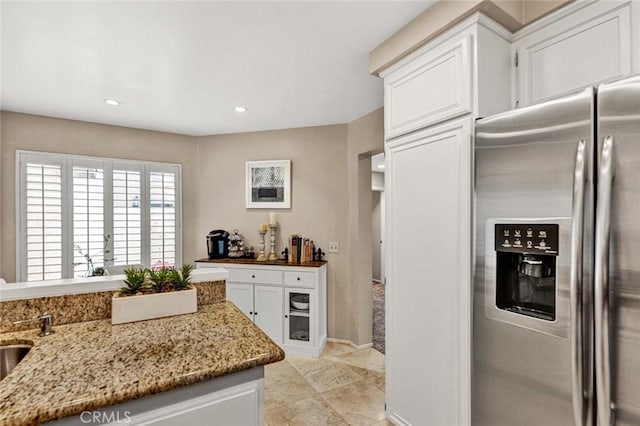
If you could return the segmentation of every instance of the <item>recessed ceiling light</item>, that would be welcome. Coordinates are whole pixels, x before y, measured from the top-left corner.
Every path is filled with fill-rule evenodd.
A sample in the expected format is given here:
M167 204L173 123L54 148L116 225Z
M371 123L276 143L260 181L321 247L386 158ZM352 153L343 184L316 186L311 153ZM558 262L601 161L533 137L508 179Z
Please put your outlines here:
M103 101L105 103L109 105L115 106L119 106L121 103L120 101L113 99L108 98L104 98Z
M233 109L237 112L238 112L242 113L247 111L246 107L241 106L237 106Z
M384 169L385 168L385 164L380 164L376 166L380 169Z

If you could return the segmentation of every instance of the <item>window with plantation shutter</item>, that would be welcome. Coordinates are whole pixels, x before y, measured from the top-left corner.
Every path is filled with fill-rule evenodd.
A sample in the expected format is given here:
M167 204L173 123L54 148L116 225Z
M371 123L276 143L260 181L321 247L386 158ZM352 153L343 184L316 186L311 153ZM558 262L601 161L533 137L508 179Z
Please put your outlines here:
M150 171L149 187L150 199L149 207L150 227L150 254L151 266L170 265L175 265L176 260L176 173L159 171Z
M95 267L105 266L105 250L108 250L108 236L105 232L104 215L104 172L101 168L74 166L72 170L73 176L73 237L74 259L74 276L79 277L85 276L90 269L89 261Z
M140 264L149 267L163 264L181 266L180 201L180 166L160 163L17 151L18 167L16 178L18 182L16 227L19 231L16 237L18 281L34 281L78 277L93 274L94 268Z
M141 172L133 170L123 170L113 169L113 265L130 265L143 263L142 258L142 211Z
M44 163L36 160L26 163L24 196L26 221L23 231L26 235L25 247L26 255L26 278L31 281L35 280L58 279L62 277L62 173L60 165Z

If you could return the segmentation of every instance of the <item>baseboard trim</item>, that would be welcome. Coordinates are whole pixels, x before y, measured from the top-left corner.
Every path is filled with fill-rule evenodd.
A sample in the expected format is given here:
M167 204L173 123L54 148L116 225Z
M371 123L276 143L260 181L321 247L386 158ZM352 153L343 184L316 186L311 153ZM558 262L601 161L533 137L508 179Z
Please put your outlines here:
M325 334L321 339L319 346L315 348L306 346L298 345L291 345L279 344L284 349L287 356L290 355L298 356L302 357L319 358L327 342L327 338Z
M327 338L327 341L330 342L336 343L347 344L353 347L354 349L359 350L365 349L369 348L373 346L372 342L361 345L357 345L349 340L345 339Z
M391 422L393 424L399 426L410 426L411 424L405 420L400 416L397 413L393 413L389 415L387 411L387 420Z

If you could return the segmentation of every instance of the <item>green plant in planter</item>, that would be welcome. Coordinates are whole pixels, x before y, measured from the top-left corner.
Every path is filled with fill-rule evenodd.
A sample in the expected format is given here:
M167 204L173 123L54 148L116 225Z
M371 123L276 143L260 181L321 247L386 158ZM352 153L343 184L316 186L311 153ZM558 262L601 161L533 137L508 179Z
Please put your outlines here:
M159 293L171 290L173 273L173 268L160 267L162 268L153 268L147 270L150 287L153 293Z
M179 270L175 269L171 270L171 277L173 289L177 291L187 290L191 285L190 276L193 269L193 266L189 264L184 264Z
M140 292L144 289L146 282L146 270L139 268L129 268L124 270L127 278L124 281L126 287L122 287L120 290L120 294L125 295L134 295Z

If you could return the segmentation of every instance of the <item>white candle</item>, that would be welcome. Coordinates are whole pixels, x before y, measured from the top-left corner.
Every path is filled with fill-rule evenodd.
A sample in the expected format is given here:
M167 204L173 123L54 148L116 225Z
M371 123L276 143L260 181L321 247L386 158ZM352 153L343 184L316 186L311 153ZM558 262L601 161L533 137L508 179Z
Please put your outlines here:
M276 225L277 223L277 217L275 212L270 212L269 215L269 224L272 225Z

